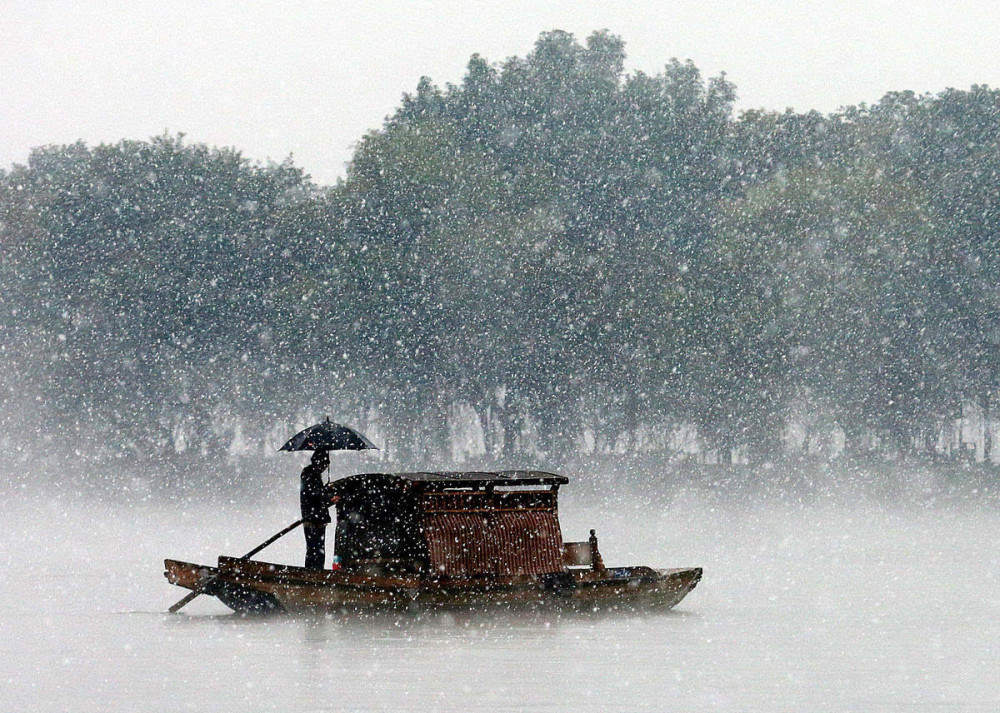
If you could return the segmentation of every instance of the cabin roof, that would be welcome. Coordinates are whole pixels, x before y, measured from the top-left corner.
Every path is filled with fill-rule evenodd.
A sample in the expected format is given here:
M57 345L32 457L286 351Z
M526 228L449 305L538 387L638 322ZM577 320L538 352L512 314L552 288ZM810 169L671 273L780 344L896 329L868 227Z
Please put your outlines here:
M405 482L446 486L501 485L517 486L522 485L560 485L568 483L568 479L563 476L543 471L525 470L511 470L513 471L473 472L415 472L393 473L371 473L354 475L339 479L330 484L331 493L336 493L349 489L369 487L390 482Z

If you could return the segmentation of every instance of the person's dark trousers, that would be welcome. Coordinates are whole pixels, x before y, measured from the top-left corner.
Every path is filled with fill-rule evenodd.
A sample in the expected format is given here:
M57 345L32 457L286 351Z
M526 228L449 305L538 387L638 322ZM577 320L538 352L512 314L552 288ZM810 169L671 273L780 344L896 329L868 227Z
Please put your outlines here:
M326 524L305 522L303 525L304 529L306 544L306 550L305 567L309 569L315 569L320 570L324 568L325 564L325 538Z

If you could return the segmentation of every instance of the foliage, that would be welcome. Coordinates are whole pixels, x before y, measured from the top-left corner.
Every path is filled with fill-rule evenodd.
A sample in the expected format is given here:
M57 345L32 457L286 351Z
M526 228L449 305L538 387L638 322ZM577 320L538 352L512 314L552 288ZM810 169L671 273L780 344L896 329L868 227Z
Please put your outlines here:
M344 181L318 189L290 161L259 167L230 149L212 149L169 135L90 148L82 144L37 148L27 164L0 175L0 349L60 427L112 443L111 455L220 449L234 436L217 425L236 412L262 431L325 403L390 415L396 455L419 455L418 443L439 442L455 403L472 404L495 455L572 453L586 427L609 449L651 421L693 422L722 453L741 445L771 458L793 401L827 410L856 446L864 429L887 433L896 449L911 449L965 398L990 408L1000 384L1000 199L1000 92L981 87L923 97L904 92L830 116L752 111L733 117L734 87L722 76L704 80L692 63L672 60L657 75L625 74L623 41L603 31L582 43L558 30L541 36L530 54L494 65L473 55L462 83L441 88L425 77L380 129L362 137Z

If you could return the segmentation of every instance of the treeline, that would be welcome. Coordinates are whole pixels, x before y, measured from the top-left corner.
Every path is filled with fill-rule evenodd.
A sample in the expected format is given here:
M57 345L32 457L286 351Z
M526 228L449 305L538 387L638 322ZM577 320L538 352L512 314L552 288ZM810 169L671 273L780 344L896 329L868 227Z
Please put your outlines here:
M735 87L723 76L704 79L692 63L673 60L657 75L624 73L624 43L603 31L580 43L565 32L542 34L530 55L496 65L473 55L462 84L440 87L425 78L382 127L361 138L344 180L331 187L314 186L292 162L265 166L173 136L90 147L81 144L38 148L27 162L0 175L0 359L8 445L69 445L102 457L202 457L239 446L272 445L304 419L328 414L376 431L393 457L439 459L463 427L490 457L669 447L673 424L695 429L703 450L763 460L780 454L790 414L808 412L810 423L837 424L850 451L932 452L941 426L970 401L991 412L1000 367L1000 91L978 86L921 97L905 91L832 114L753 111L734 116Z

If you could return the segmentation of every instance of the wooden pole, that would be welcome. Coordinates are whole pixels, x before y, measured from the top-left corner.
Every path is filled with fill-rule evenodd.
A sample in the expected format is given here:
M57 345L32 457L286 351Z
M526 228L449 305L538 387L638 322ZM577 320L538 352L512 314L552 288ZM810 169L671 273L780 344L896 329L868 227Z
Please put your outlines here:
M293 530L304 522L300 519L288 526L242 556L241 559L248 559ZM168 611L173 614L178 611L191 601L204 592L207 587L217 579L217 575L207 578L198 589L194 590L170 607Z

